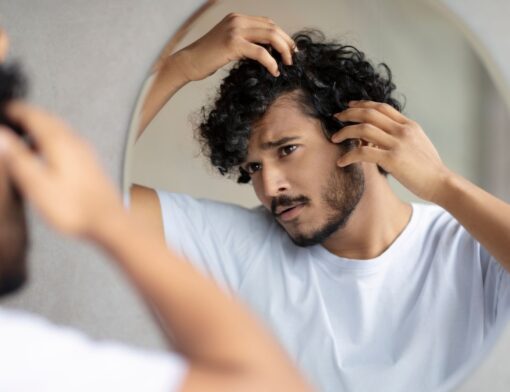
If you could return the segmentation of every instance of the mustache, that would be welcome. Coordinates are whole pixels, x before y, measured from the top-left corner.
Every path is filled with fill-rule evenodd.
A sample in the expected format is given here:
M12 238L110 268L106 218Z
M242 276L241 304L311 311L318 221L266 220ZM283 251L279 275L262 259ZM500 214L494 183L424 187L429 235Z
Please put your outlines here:
M271 202L271 212L273 216L277 216L276 211L276 209L280 206L284 207L289 206L293 206L291 205L300 203L299 204L311 202L309 198L303 195L301 195L296 197L292 197L285 195L284 195L273 198Z

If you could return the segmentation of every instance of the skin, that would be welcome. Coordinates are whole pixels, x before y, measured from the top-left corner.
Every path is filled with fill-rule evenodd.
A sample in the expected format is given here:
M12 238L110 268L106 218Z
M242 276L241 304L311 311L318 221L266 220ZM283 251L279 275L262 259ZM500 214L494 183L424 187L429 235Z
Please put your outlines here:
M124 209L120 196L100 167L91 147L74 133L62 120L43 111L17 101L7 107L7 114L13 122L21 125L35 142L37 155L10 130L0 126L0 162L6 169L6 174L52 227L65 234L89 240L107 252L133 283L150 306L155 308L165 327L172 334L174 347L189 361L190 369L180 390L184 392L215 391L312 391L268 332L238 303L225 295L214 283L197 272L190 263L172 252L153 232Z
M366 101L350 102L348 109L337 115L340 120L360 123L345 128L334 136L333 140L338 143L351 138L363 140L371 145L364 145L344 155L338 162L340 167L359 162L378 164L390 173L403 185L417 196L442 207L458 220L460 224L496 258L506 270L510 272L510 205L485 191L445 166L435 148L419 124L403 115L389 105Z
M294 92L278 98L261 120L254 127L250 140L247 161L242 166L250 175L253 187L258 198L267 209L272 212L275 218L297 245L306 246L321 243L333 232L344 226L363 194L364 180L360 165L352 165L346 169L337 167L336 162L342 155L342 149L325 138L319 120L305 115L297 103ZM296 205L291 213L291 217L280 212Z
M341 155L314 129L315 125L291 105L273 105L250 139L248 162L263 162L262 171L251 178L254 189L261 203L270 210L273 201L284 195L291 197L306 195L312 203L303 209L295 221L280 223L291 237L324 225L329 207L322 202L320 191L330 177L335 163L341 168L360 164L364 175L365 187L363 195L346 224L330 235L321 245L333 254L354 260L372 259L382 254L395 240L409 222L412 212L411 206L398 198L391 189L386 178L378 172L377 165L381 166L405 187L422 199L438 205L446 210L510 272L510 205L479 188L444 165L437 151L419 124L387 105L368 101L350 103L348 109L335 115L342 121L357 123L344 128L332 137L332 142L340 144L348 139L359 140L358 147ZM205 53L218 53L219 59L231 58L243 48L232 41L230 46L213 44L229 38L219 29L210 31L211 35L218 34L209 47L195 45L167 58L157 77L142 113L145 115L140 127L140 133L161 107L183 86L194 79L185 73L191 63L204 67L199 74L201 79L215 70L196 60ZM164 232L158 198L154 190L134 185L131 190L133 213L150 223L160 233ZM304 140L299 140L303 145L302 151L297 150L287 157L260 148L263 142L294 136L303 129L311 130ZM306 154L319 145L323 148L313 156ZM239 23L245 23L250 17L235 15ZM286 121L294 123L292 129L285 125ZM267 70L276 77L272 68ZM310 162L310 166L301 165L305 162ZM342 192L342 184L337 191ZM248 58L257 59L244 54Z
M290 65L295 45L287 34L270 19L249 16L232 13L228 15L216 26L202 38L178 52L164 59L159 60L160 65L154 82L146 98L142 111L142 120L140 126L140 135L162 106L181 88L189 82L203 79L230 61L242 58L250 58L260 62L277 78L276 63L267 50L259 46L257 51L253 51L254 45L261 43L270 43ZM374 165L361 164L365 179L365 185L370 185L370 190L365 192L347 227L340 232L336 232L321 244L329 250L341 256L360 259L375 257L388 247L405 226L411 214L411 207L397 199L390 189L386 181L380 181L380 176ZM164 238L161 211L158 198L154 190L134 184L131 188L131 209L140 220L153 227L159 238ZM301 194L312 195L314 204L320 204L320 197L311 187L298 185ZM249 34L252 28L263 28L265 35L255 38ZM312 226L317 229L323 225L325 212L321 212L317 222ZM333 165L329 160L319 164L328 168L326 177L330 175ZM321 142L338 155L338 151L322 136ZM263 192L256 188L262 203L268 205ZM372 220L382 221L384 224L372 226ZM370 204L372 214L364 213ZM393 214L386 214L387 208L392 208ZM319 183L324 184L327 178L322 178ZM361 233L371 233L366 238ZM308 175L309 180L314 176ZM334 159L340 158L335 155Z
M0 163L0 295L11 293L21 287L26 279L26 255L28 238L23 204L22 199L15 196L12 184L7 175L5 165ZM9 43L7 34L0 28L0 64L4 61L8 51Z
M26 257L28 238L24 210L22 201L19 197L15 197L12 186L7 177L5 167L0 164L0 295L10 294L22 286L26 279L26 267L27 269Z
M281 29L274 21L267 17L249 16L234 13L230 13L207 33L198 40L174 54L168 56L164 53L158 60L155 72L156 77L146 96L141 112L141 117L138 137L142 134L145 128L169 99L181 88L187 83L204 79L231 62L245 58L256 60L266 67L269 72L276 77L279 75L278 65L268 51L258 44L268 44L280 53L286 65L292 64L292 53L297 50L295 44L288 34Z
M306 173L306 184L298 175L282 169L284 164L273 165L275 160L270 161L262 180L254 182L255 191L262 203L268 208L270 199L278 186L289 189L288 196L299 194L313 196L313 207L303 209L301 220L316 228L323 224L325 212L318 212L319 197L316 192L317 181L322 185L331 173L329 169L336 158L339 168L360 163L365 179L365 192L346 225L335 232L321 244L330 251L340 256L355 259L369 259L380 255L404 229L410 218L412 210L410 205L398 199L391 189L386 179L377 172L376 164L381 166L418 197L439 205L452 215L510 272L510 205L482 190L446 167L420 125L385 104L365 101L351 103L350 108L336 115L343 121L359 123L345 128L333 137L334 143L341 143L347 139L359 140L359 146L341 157L330 156L328 146L324 143L324 162L314 164L326 168L325 174L315 174L321 178ZM159 109L186 83L206 77L228 62L240 58L250 58L261 62L277 78L276 72L263 48L256 49L259 56L253 56L251 44L270 43L286 59L295 46L287 40L287 35L270 20L231 13L202 38L183 50L160 61L161 67L144 106L145 119L141 124L140 133ZM161 233L163 229L159 202L154 190L134 185L131 191L133 212L149 223ZM262 39L255 39L247 33L247 27L255 23L264 23L267 35ZM297 221L284 226L291 236L305 228ZM286 113L276 108L272 108L271 121L283 121ZM255 143L250 142L250 154L259 154ZM270 130L268 125L256 138L263 139ZM309 213L313 208L317 219L312 221ZM212 61L196 61L207 58Z
M125 210L120 196L99 165L93 149L59 118L44 111L21 102L13 102L6 106L6 113L12 122L21 126L33 140L35 149L31 149L10 129L0 126L0 241L3 241L2 231L6 224L11 224L10 213L2 208L12 205L11 182L51 226L62 233L90 241L105 251L132 282L149 306L157 312L165 330L170 332L169 342L188 360L189 370L180 389L183 392L212 391L234 391L238 392L283 391L309 392L313 390L302 377L268 331L241 305L227 295L211 281L195 270L190 263L174 253L156 234L153 227L144 223ZM0 262L0 278L4 278L10 263L2 256ZM1 243L2 249L13 249L11 242L7 248Z

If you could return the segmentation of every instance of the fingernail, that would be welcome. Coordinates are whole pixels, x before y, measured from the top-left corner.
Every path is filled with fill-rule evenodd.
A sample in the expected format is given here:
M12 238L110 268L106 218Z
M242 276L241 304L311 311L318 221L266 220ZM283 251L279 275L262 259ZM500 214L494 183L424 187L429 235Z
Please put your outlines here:
M280 76L280 72L278 69L275 74L276 77Z
M354 100L348 102L348 106L351 106L356 104L360 101Z

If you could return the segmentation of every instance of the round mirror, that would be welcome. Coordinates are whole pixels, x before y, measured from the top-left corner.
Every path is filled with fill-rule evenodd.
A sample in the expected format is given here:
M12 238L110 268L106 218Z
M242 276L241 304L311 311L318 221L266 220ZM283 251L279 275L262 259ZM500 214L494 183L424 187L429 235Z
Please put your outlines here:
M234 165L251 178L250 184L239 184L225 177L201 153L201 145L194 136L218 105L219 87L232 70L232 63L204 79L190 83L161 78L161 65L181 49L198 40L232 12L244 15L269 17L289 35L304 29L320 29L327 42L334 41L360 49L373 66L369 74L391 90L389 76L380 62L388 65L395 88L390 97L400 103L404 118L393 112L384 113L394 122L413 120L422 127L448 169L500 197L507 197L509 189L500 178L503 156L491 153L502 140L509 123L508 112L484 66L463 34L431 2L396 0L372 1L321 0L315 1L225 1L208 4L168 43L143 89L132 123L125 168L125 190L134 185L133 210L153 225L165 239L247 303L256 314L264 319L293 359L320 391L359 390L435 390L451 387L461 381L466 369L488 346L488 337L510 308L505 296L510 287L510 279L497 261L448 214L439 208L427 206L391 176L387 177L392 190L380 189L381 194L393 194L370 217L358 218L357 235L324 236L317 242L297 245L289 225L314 204L309 197L285 204L282 198L281 211L272 204L280 200L268 190L271 180L285 193L299 186L304 195L308 187L322 188L322 172L298 171L300 161L282 160L295 151L311 151L309 139L297 145L282 142L273 149L253 148L278 132L287 124L299 124L297 107L274 110L276 99L265 108L263 116L252 123L242 162ZM151 96L168 103L151 111L146 108ZM235 106L244 104L235 100L220 115L236 116ZM369 120L348 117L344 126ZM189 72L174 64L174 73ZM334 233L349 227L348 219ZM374 233L380 229L386 234L380 238ZM359 208L346 217L352 221ZM399 219L388 215L395 208ZM359 245L365 252L351 251ZM166 91L157 90L167 82ZM193 68L202 64L186 63Z

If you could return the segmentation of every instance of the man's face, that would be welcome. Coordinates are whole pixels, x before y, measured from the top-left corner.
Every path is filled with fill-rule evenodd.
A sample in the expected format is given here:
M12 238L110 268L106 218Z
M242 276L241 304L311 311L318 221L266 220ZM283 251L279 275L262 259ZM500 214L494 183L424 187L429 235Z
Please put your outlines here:
M26 267L27 233L24 211L23 202L14 192L11 184L9 183L2 163L0 163L0 295L10 293L22 286L26 279Z
M250 139L247 160L242 166L251 176L253 186L257 196L264 206L269 210L295 243L300 246L308 246L321 243L336 231L344 226L361 198L364 190L364 178L362 168L356 164L342 169L335 164L342 153L341 147L330 142L323 133L320 121L305 114L293 98L295 93L290 93L280 97L274 102L261 120L254 126Z

